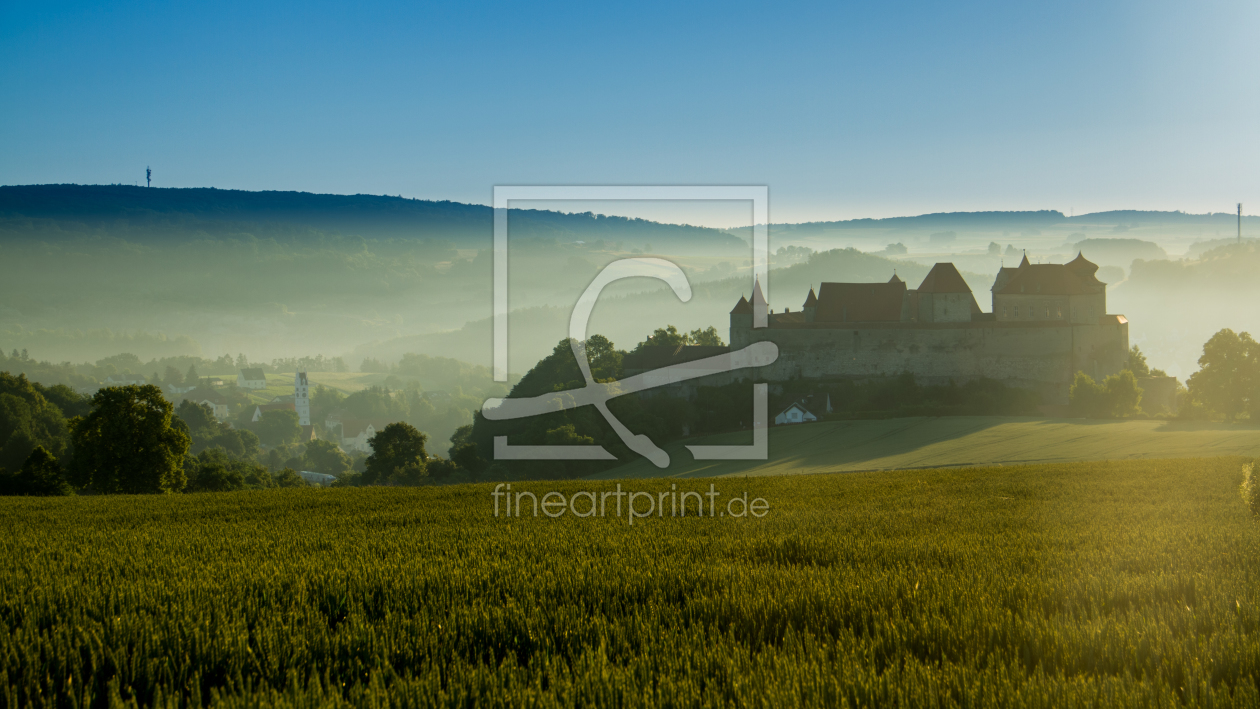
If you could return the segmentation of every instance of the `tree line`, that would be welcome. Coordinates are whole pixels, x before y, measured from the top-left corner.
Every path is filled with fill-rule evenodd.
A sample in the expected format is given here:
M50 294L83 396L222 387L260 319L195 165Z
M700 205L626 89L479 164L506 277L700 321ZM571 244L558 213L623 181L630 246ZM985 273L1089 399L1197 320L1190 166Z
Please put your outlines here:
M457 446L451 460L428 454L426 435L404 421L386 425L370 441L374 453L355 461L330 440L310 440L286 460L272 447L266 465L259 461L259 437L251 431L233 428L216 420L208 407L188 400L175 407L154 384L102 388L88 399L63 386L45 387L20 375L0 374L0 495L62 495L82 492L97 494L129 494L230 491L307 485L298 470L310 470L336 476L341 485L376 484L410 485L471 475L486 467L470 445Z
M1260 345L1247 332L1237 333L1230 329L1221 329L1203 345L1203 353L1198 360L1199 368L1177 392L1174 411L1164 413L1184 419L1212 419L1232 422L1244 417L1253 422L1260 421ZM1131 349L1126 368L1098 382L1083 372L1077 372L1070 393L1071 408L1076 415L1093 418L1122 418L1157 413L1144 411L1141 405L1144 391L1138 384L1139 378L1168 376L1161 370L1150 368L1143 353L1135 344Z

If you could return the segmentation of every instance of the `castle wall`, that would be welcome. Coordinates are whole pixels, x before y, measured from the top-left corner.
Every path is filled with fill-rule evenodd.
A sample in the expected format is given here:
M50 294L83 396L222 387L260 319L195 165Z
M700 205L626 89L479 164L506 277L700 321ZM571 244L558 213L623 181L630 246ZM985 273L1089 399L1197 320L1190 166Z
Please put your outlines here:
M1055 321L1069 321L1076 324L1094 324L1105 312L1105 294L1066 295L1007 294L994 296L994 313L997 320L1002 322Z
M987 322L917 324L865 323L860 327L731 328L730 337L733 350L757 341L773 340L780 348L778 361L753 373L737 371L726 379L754 376L757 380L774 382L795 379L872 378L910 372L923 384L959 383L982 377L999 380L1011 385L1041 390L1045 404L1067 404L1067 392L1078 369L1098 378L1120 371L1128 350L1127 321L1117 317L1112 324L1074 325L1063 322L1000 323Z

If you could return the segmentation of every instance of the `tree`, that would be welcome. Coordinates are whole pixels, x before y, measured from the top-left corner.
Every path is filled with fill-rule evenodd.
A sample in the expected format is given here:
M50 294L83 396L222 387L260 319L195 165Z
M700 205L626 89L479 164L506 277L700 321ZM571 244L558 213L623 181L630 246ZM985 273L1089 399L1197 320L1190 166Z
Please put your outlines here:
M1204 346L1204 352L1198 361L1200 369L1189 377L1187 384L1191 398L1213 412L1224 415L1231 422L1241 413L1250 409L1255 411L1260 403L1256 401L1260 384L1260 348L1247 332L1237 334L1229 329L1223 329L1212 336Z
M365 358L360 365L360 372L369 373L387 373L389 369L388 365L374 358Z
M163 377L163 382L168 385L173 386L180 386L184 381L184 376L175 367L167 365L165 369Z
M176 408L176 415L185 422L194 437L201 431L214 431L218 427L218 422L209 406L186 399Z
M685 333L680 333L674 325L668 325L664 328L658 328L645 340L636 345L635 351L637 352L646 347L680 347L688 343L688 337Z
M256 425L255 431L261 443L271 446L279 446L296 442L300 439L302 431L297 413L291 410L271 410L264 411Z
M452 450L450 459L461 468L475 475L481 473L487 466L487 461L479 455L477 444L471 442L467 442Z
M200 381L200 376L194 364L190 364L187 372L184 377L184 385L188 387L195 387L199 385Z
M1130 350L1128 362L1126 368L1133 373L1134 377L1143 378L1151 376L1151 372L1147 362L1146 358L1137 345L1133 345Z
M1138 415L1142 414L1140 406L1143 390L1138 386L1133 372L1123 369L1120 373L1107 377L1103 384L1107 399L1108 412L1111 417L1120 418Z
M72 476L79 485L92 487L103 493L160 493L180 491L186 483L182 465L190 445L190 437L172 424L173 408L155 385L102 388L92 398L92 411L87 417L74 419L71 424L74 453Z
M363 484L418 484L425 475L427 458L425 447L427 436L409 424L400 422L387 425L368 442L374 452L367 458Z
M63 456L69 442L67 423L60 408L46 397L39 385L29 381L24 375L15 376L0 371L0 467L15 471L19 469L37 446L42 446L54 457ZM43 390L55 395L53 390Z
M305 455L306 466L312 471L339 476L349 472L351 468L351 460L337 445L330 441L324 440L314 440L307 444Z
M546 441L547 445L591 445L595 443L593 437L577 434L574 424L566 424L546 432Z
M284 468L274 476L275 482L278 487L286 488L297 487L305 487L309 484L292 468Z
M704 330L698 329L692 330L687 337L688 343L692 345L711 346L724 346L724 343L715 327L711 326Z
M73 489L65 478L63 470L56 459L43 446L36 446L17 474L12 476L7 494L39 496L65 496L74 494Z
M622 369L622 353L616 350L614 344L605 336L598 334L593 334L584 343L584 351L588 360L593 378L597 381L605 381L614 380L620 377Z
M1143 390L1138 387L1133 373L1128 370L1123 370L1118 374L1109 376L1101 383L1096 382L1083 372L1078 371L1069 393L1071 409L1075 415L1092 418L1116 418L1141 414L1140 403Z
M454 461L435 456L429 458L426 462L426 476L437 480L446 480L453 476L458 470L458 466Z
M220 463L211 463L201 467L189 485L189 492L225 492L245 489L245 480L243 475L237 470L228 467Z

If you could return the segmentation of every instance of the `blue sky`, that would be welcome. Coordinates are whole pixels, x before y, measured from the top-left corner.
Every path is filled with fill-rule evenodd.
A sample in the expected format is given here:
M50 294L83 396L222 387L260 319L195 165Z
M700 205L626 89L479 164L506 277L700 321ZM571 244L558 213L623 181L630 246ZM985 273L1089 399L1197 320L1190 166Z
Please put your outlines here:
M1260 214L1260 84L1260 3L1206 2L1037 3L635 4L135 3L4 2L0 18L0 184L141 182L146 164L154 168L155 185L387 194L488 203L493 184L769 184L774 222L985 209L1056 209L1079 212L1118 208L1228 211L1240 200Z

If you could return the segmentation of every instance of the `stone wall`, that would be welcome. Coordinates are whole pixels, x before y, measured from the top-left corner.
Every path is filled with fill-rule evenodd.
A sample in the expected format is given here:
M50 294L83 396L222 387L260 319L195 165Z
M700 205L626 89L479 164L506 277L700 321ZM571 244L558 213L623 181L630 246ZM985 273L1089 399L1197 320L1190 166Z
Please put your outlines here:
M1111 316L1112 322L1094 325L1074 325L1064 322L997 323L992 321L960 323L864 323L859 327L833 327L828 324L810 324L794 327L753 329L733 326L730 333L731 349L739 349L755 341L771 340L780 347L776 363L750 372L734 373L729 379L753 376L758 380L771 382L802 379L872 378L910 372L923 384L961 383L981 377L999 380L1009 385L1040 390L1045 404L1067 404L1068 390L1078 369L1098 379L1122 370L1128 351L1128 328L1125 319Z

